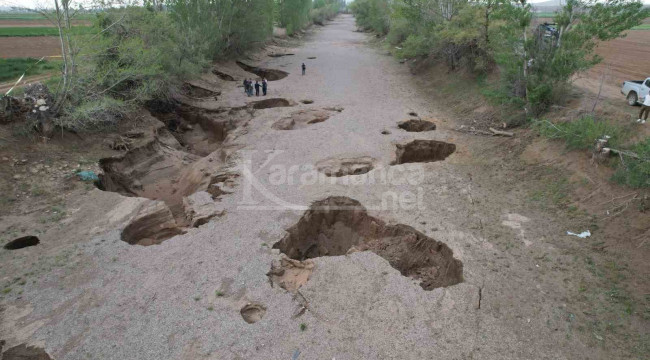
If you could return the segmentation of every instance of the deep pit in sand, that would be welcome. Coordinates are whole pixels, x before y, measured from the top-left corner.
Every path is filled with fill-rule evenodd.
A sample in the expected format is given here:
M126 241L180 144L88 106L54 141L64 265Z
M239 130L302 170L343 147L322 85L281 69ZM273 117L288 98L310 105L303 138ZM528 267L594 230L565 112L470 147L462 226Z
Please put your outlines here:
M434 140L414 140L406 144L396 144L396 159L392 164L394 165L399 164L421 162L433 162L445 160L449 156L456 151L456 146L455 144Z
M144 204L122 232L122 240L130 244L147 245L157 244L175 235L182 233L184 227L201 225L213 217L224 213L215 203L221 194L228 193L223 184L232 185L231 179L237 175L222 171L227 157L224 143L229 133L252 118L253 107L212 110L205 110L185 105L171 104L159 104L149 108L157 125L135 145L126 152L118 156L100 159L99 166L104 171L97 186L102 190L116 192L126 196L142 197L158 201Z
M398 128L402 129L408 132L420 132L431 131L436 129L436 125L432 122L424 120L416 119L411 119L398 123Z
M357 201L348 197L334 196L313 203L296 224L287 230L287 235L273 246L291 259L302 260L326 256L338 256L357 251L371 251L385 259L404 276L420 280L420 286L425 290L454 285L463 281L463 265L461 261L454 258L452 250L448 246L429 237L407 225L388 225L383 221L369 215L364 207Z
M288 76L290 73L280 70L263 68L249 65L244 63L240 61L235 62L239 67L248 72L252 73L256 75L261 79L266 79L269 81L275 81L280 80Z

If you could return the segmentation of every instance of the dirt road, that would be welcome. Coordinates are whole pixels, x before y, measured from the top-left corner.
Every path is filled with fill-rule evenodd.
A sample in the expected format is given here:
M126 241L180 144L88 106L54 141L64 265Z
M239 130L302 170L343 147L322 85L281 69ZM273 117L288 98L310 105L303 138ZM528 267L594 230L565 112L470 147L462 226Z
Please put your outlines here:
M641 356L636 346L647 344L648 322L626 308L619 289L603 288L599 254L588 252L588 247L604 239L593 226L590 239L567 236L565 231L581 232L591 226L589 216L552 211L530 199L532 179L542 176L544 167L523 165L515 155L519 138L478 137L452 131L456 124L429 96L426 88L416 86L408 68L368 44L372 37L355 31L354 18L345 14L307 37L303 46L285 50L293 56L261 57L246 62L290 73L284 78L269 83L269 98L282 99L251 105L252 118L227 137L222 148L196 162L206 169L222 158L235 183L217 195L224 214L155 246L129 245L120 235L141 200L95 189L85 199L71 199L67 216L61 227L40 235L40 245L0 253L0 264L7 280L34 271L19 292L11 291L2 299L2 337L7 348L23 343L41 346L57 359L593 359L627 359ZM240 86L242 73L225 65L218 68L223 79L232 76L236 82L205 76L222 91L217 100L196 101L207 112L218 113L261 98L246 98ZM298 260L310 258L313 262L280 271L271 267L280 259L279 250ZM303 284L295 294L283 289L277 279L284 277L287 282ZM401 127L429 129L412 133L397 126L407 119L431 121L437 126L414 121ZM648 273L639 273L637 286L647 289ZM306 63L306 76L300 73L301 63Z

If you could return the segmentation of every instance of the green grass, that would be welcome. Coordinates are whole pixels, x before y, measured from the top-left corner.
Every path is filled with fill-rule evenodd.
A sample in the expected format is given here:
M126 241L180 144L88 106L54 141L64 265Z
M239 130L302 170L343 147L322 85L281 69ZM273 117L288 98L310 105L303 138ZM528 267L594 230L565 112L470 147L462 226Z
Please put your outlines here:
M566 177L556 177L552 175L543 179L543 183L530 195L531 200L541 203L544 206L552 204L553 205L560 208L567 208L571 201L569 195L571 189L571 185Z
M631 29L632 30L650 30L650 24L643 24L636 26Z
M44 60L37 64L38 59L30 58L10 58L8 59L0 59L0 81L7 81L17 79L26 71L26 76L37 75L43 73L58 71L60 67L60 61L48 61Z
M590 116L586 116L572 121L555 123L545 120L535 121L534 126L539 131L541 135L553 139L563 139L568 150L585 149L593 147L596 140L606 135L610 137L609 142L609 147L617 147L626 133L625 129L605 120L597 120Z
M624 151L621 155L624 161L618 161L616 166L617 170L611 179L623 185L636 188L650 187L650 137L630 146L625 146L626 140L631 131L629 127L618 125L605 120L597 120L590 116L586 116L569 122L552 123L546 120L537 120L532 126L537 129L541 135L551 139L559 139L564 141L566 148L570 150L587 149L592 148L596 140L606 135L610 136L608 147ZM626 153L626 150L637 155L631 156Z
M633 157L623 156L624 162L619 164L616 172L613 177L613 180L621 184L636 188L650 187L650 137L632 146L629 150L641 157L638 159Z
M0 37L22 37L45 36L58 36L59 34L57 27L6 27L4 28L0 28ZM76 35L80 35L89 34L93 33L94 28L89 26L73 26L72 29L72 33Z

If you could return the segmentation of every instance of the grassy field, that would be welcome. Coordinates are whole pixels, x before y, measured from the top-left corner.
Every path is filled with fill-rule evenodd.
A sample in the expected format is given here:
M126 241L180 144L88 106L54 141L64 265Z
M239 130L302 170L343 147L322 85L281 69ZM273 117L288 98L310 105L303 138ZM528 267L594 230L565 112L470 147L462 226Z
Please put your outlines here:
M632 28L632 30L650 30L650 24L642 24Z
M551 12L535 12L534 15L535 17L540 18L553 18L556 14L557 13Z
M36 13L26 13L4 12L0 12L0 20L45 20L47 19L44 15ZM74 17L75 20L89 20L94 18L96 16L93 14L79 14Z
M61 64L60 61L48 61L44 60L37 64L38 59L30 58L11 58L7 59L0 59L0 81L7 81L19 78L25 71L27 75L35 75L48 72L53 72L59 69Z
M58 36L58 29L54 27L5 27L0 29L0 37L19 37L42 36ZM88 34L93 32L93 28L85 26L76 26L72 28L74 34Z

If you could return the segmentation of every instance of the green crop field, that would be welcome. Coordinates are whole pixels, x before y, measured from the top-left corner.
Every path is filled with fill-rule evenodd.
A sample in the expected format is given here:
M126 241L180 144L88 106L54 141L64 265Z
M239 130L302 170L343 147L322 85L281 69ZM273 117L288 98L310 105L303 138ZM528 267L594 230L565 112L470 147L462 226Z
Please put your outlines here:
M19 37L42 36L59 36L58 29L55 27L5 27L0 29L0 37ZM73 33L80 35L93 33L94 28L83 26L77 26L72 28Z
M650 24L642 24L632 28L632 30L650 30Z
M60 69L61 61L48 61L44 60L37 64L38 59L30 58L17 58L1 59L0 57L0 81L7 81L19 78L25 71L27 75L35 75L48 72L53 72Z

